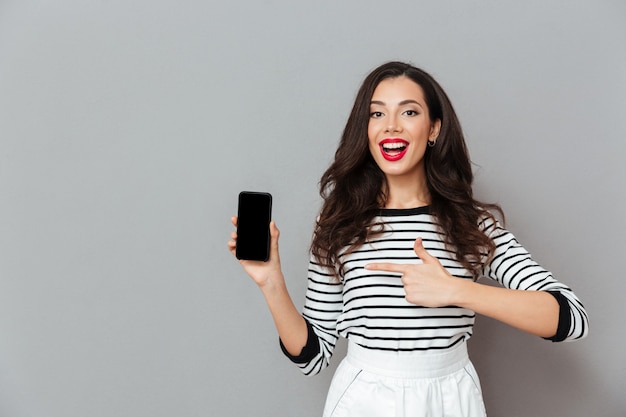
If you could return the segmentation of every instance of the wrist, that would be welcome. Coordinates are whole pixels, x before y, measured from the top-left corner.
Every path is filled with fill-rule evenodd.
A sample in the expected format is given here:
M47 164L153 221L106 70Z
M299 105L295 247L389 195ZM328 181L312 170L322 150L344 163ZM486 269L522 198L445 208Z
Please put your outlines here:
M259 288L266 297L271 296L274 294L286 291L286 286L283 274L279 272L274 274L270 274L266 280L261 284L259 284Z
M471 309L471 301L473 298L478 285L482 285L467 279L457 279L456 289L453 294L451 304L459 307Z

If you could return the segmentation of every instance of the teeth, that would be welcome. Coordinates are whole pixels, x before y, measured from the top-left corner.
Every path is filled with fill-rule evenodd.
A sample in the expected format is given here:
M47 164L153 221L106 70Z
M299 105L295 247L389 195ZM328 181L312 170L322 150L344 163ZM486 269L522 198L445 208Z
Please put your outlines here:
M384 147L382 148L391 150L396 149L401 149L406 147L406 144L400 142L396 142L394 143L387 143L382 146Z

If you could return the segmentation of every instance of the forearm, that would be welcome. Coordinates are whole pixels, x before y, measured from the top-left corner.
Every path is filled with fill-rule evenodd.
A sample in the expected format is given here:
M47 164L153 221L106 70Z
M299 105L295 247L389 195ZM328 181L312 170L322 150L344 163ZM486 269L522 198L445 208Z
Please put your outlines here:
M559 305L554 296L544 291L534 291L516 290L486 285L468 281L463 281L457 294L458 300L455 304L480 314L497 320L531 334L546 338L554 336L557 330L559 319Z
M306 323L303 317L294 304L288 292L284 279L278 279L265 285L261 289L272 316L281 341L286 350L292 355L296 356L300 354L307 342L308 336L308 331Z

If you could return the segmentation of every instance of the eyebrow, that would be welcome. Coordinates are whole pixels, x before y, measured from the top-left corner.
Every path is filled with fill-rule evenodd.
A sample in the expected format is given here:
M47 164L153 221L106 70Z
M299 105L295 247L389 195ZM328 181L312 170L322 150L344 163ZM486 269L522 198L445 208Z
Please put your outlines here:
M423 108L423 105L417 101L412 99L408 99L401 101L398 103L400 106L408 104L415 104ZM385 102L376 100L372 100L370 104L379 105L385 105Z

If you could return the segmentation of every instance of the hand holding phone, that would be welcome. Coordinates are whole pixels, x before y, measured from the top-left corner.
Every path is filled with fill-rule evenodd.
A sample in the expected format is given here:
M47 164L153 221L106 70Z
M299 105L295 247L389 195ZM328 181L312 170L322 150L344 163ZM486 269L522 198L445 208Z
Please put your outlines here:
M237 235L236 248L236 257L241 260L268 261L270 252L270 234L269 227L271 219L272 197L270 193L244 191L239 194L238 205Z

